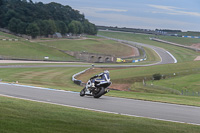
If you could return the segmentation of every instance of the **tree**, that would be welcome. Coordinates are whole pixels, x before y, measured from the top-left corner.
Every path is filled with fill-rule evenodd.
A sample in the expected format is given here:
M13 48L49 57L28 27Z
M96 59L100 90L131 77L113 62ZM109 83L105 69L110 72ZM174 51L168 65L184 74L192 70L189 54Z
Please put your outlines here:
M76 21L76 25L78 28L78 34L82 34L84 31L84 29L81 23L82 22Z
M83 23L84 31L84 33L87 33L93 35L97 34L97 29L95 25L91 23L87 20L86 19Z
M95 25L90 23L89 26L89 30L88 34L94 35L97 34L97 29Z
M68 25L69 31L70 32L74 34L82 34L84 31L82 24L78 21L74 21L74 20Z
M32 38L36 38L39 34L40 35L39 31L40 32L38 25L36 23L32 23L30 24L29 24L26 30L26 33L32 37Z
M52 20L48 20L49 25L47 26L49 26L48 29L49 27L48 31L50 35L53 35L56 31L57 30L55 22Z
M18 33L22 34L26 34L26 30L27 24L21 21L18 25L18 31L17 29Z
M3 27L8 27L9 23L9 21L13 18L17 19L18 18L18 14L13 10L8 10L4 16L3 19Z
M40 30L40 35L42 36L47 36L48 35L46 32L47 26L46 21L42 20L38 20L37 22L36 20L36 23L38 26ZM47 34L47 35L46 35L46 34Z
M65 34L68 32L68 29L66 25L63 21L58 21L56 22L57 32L59 32L64 35Z
M0 0L0 8L3 4L3 0Z
M78 32L78 28L73 20L68 26L69 30L69 32L73 34L77 34Z
M17 33L19 32L21 27L18 25L23 22L22 21L18 19L14 18L12 18L9 22L8 27L10 31Z
M42 35L46 35L53 34L57 31L58 31L62 34L69 32L76 34L86 33L91 34L95 34L97 30L96 31L96 26L85 19L85 16L78 11L73 9L69 6L65 6L54 2L52 2L48 4L44 4L41 2L37 2L35 3L31 0L0 0L0 27L6 28L10 28L11 29L17 33L25 33L24 27L25 29L29 23L36 23L38 26L40 30L40 34ZM13 22L10 24L10 20L14 18L17 19L21 21L21 23L17 25L23 26L23 28L19 30L17 30L16 25L11 25Z

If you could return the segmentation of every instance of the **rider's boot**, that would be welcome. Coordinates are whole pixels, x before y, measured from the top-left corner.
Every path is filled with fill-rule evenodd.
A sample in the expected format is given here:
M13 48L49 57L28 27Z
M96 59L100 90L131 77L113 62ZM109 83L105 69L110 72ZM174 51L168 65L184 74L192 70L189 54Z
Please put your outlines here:
M88 89L86 89L85 94L87 95L91 94L90 90Z

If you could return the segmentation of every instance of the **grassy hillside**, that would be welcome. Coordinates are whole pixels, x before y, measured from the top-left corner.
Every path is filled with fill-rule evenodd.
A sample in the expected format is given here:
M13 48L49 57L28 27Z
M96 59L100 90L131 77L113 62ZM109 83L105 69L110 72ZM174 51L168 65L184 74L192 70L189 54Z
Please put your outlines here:
M150 40L149 37L154 37L156 36L152 35L136 34L128 33L112 32L99 31L98 34L110 37L122 39L127 40L143 43L152 45L156 46L161 47L167 50L174 55L178 62L193 61L196 57L200 55L200 53L197 53L191 50L184 48L174 46L167 44L154 41ZM182 40L183 42L185 41L183 40Z
M82 39L70 39L72 40L66 39L47 39L35 40L30 42L18 37L0 32L0 52L0 57L3 56L4 58L17 59L25 59L40 60L44 60L44 57L47 56L49 57L49 60L70 61L78 61L75 58L64 53L59 51L60 50L73 51L86 51L84 52L103 54L113 55L117 57L126 56L132 55L133 53L132 49L124 44L118 43L114 41L108 40L93 36L87 36L90 38ZM18 39L18 41L8 41L1 40L2 39Z
M44 60L44 57L47 56L48 56L50 60L71 61L76 60L74 57L70 56L59 51L53 48L43 46L36 43L32 43L27 41L1 41L0 39L0 55L4 57L18 59L27 59L40 60Z
M37 43L27 41L22 38L17 37L13 35L7 34L0 32L0 37L3 39L18 39L18 41L11 41L5 40L7 41L1 40L0 41L0 57L3 56L4 58L13 59L25 59L40 60L44 60L44 56L48 56L50 60L70 61L75 61L77 60L73 57L63 53L54 48L46 47Z
M176 90L183 91L188 91L192 92L192 91L196 93L199 93L199 97L200 95L200 83L199 76L200 78L200 73L196 71L197 72L190 75L179 76L179 75L175 77L163 80L157 81L154 82L154 85L161 86L159 87L164 86L168 88L172 88Z
M118 43L114 41L103 39L102 38L96 39L94 36L93 39L75 40L64 40L48 41L39 42L45 46L49 46L54 47L61 50L70 51L85 51L91 53L106 54L110 55L114 55L118 57L123 56L128 56L132 54L132 49L129 47L125 45ZM90 35L89 37L91 37Z
M7 33L0 32L0 39L7 39L11 38L16 39L22 39L18 37L10 34L5 34Z

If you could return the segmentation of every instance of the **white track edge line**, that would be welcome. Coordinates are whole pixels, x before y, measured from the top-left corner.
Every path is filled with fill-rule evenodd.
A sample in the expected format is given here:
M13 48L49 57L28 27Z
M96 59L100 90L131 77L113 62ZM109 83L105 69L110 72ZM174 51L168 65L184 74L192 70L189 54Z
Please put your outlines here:
M178 62L176 58L168 51L165 51L174 59L174 63L177 63Z
M67 107L71 107L74 108L87 110L92 111L100 112L104 113L115 114L119 115L128 116L140 118L145 118L150 119L163 121L170 122L185 124L195 125L200 126L200 124L194 123L190 123L178 121L169 120L156 118L147 117L134 115L120 113L107 111L100 110L87 108L81 107L70 105L61 104L50 102L35 100L30 99L26 98L23 98L12 96L1 94L0 95L1 96L12 98L15 98L25 100L36 102L45 103L54 105L58 105Z

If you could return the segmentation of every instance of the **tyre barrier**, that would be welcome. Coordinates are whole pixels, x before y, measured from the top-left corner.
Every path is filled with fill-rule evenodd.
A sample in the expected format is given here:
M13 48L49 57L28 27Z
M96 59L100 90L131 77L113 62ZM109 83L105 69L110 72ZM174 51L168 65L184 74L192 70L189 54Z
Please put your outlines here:
M82 71L73 75L72 78L72 80L75 84L80 85L82 84L82 81L81 80L77 80L75 77L86 72L88 70L92 68L88 68L88 69Z
M78 85L81 85L82 81L80 80L74 80L74 83Z
M140 62L141 61L145 61L147 59L145 58L143 59L133 60L132 63Z
M18 41L18 39L0 39L0 40L5 41Z

